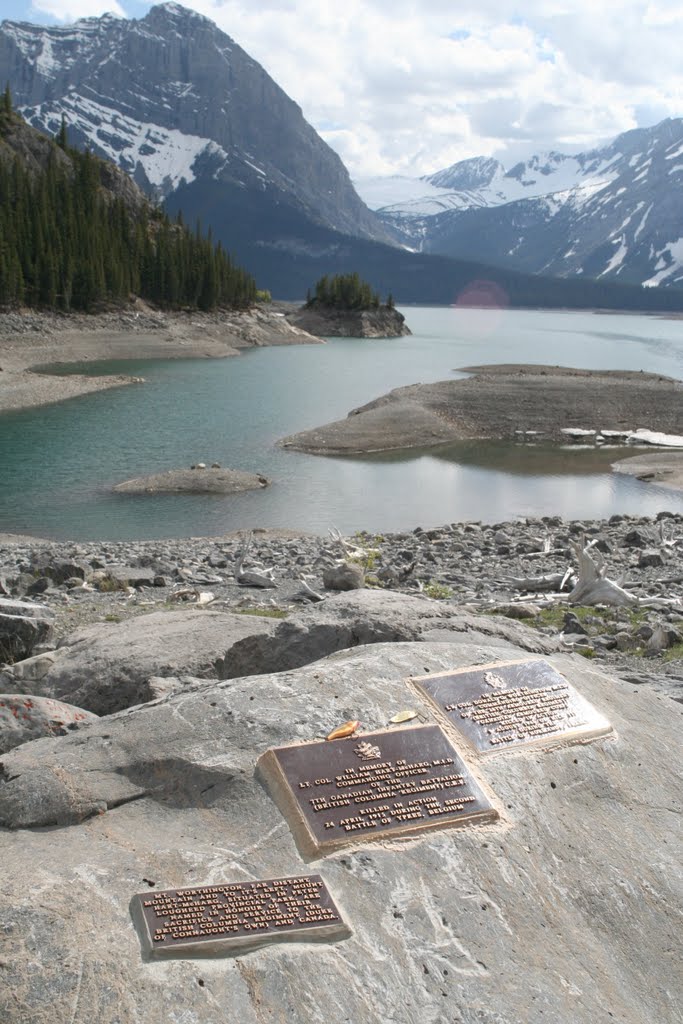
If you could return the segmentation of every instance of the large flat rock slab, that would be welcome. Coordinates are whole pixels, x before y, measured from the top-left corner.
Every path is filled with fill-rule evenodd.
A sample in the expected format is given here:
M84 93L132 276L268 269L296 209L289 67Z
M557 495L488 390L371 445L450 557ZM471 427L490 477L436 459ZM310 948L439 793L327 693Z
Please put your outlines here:
M270 747L319 738L346 718L359 718L367 731L386 728L395 713L412 706L429 721L429 710L408 683L410 677L519 655L519 650L463 637L460 643L386 643L343 652L296 671L217 682L202 681L172 697L112 716L65 738L37 740L5 755L0 786L0 820L15 831L0 831L4 935L0 1017L7 1024L71 1024L75 1021L225 1024L226 1015L248 1024L362 1021L366 1024L483 1024L593 1024L597 1021L673 1024L679 1020L674 981L677 963L680 870L674 838L680 789L672 754L678 742L678 707L673 701L600 674L584 659L564 655L547 659L613 724L617 735L588 744L505 754L472 765L502 815L499 823L429 833L417 839L360 843L306 865L299 856L290 828L255 775L255 760ZM320 873L354 934L336 945L277 944L227 960L174 960L161 964L144 963L128 908L134 893L302 875Z
M292 615L277 626L237 640L228 653L221 673L223 678L280 671L300 667L338 651L372 643L405 642L432 640L462 642L465 633L473 643L480 639L495 644L514 644L528 651L546 653L560 649L559 642L504 618L469 614L456 607L424 597L383 590L365 589L338 594Z
M253 633L256 628L264 634L276 624L264 618L255 626L254 617L206 610L157 611L118 623L100 623L85 627L70 636L47 672L38 679L15 678L12 689L16 692L24 692L47 696L73 704L99 715L105 715L156 698L157 692L153 680L157 677L192 676L206 678L221 678L226 664L226 654L234 642Z
M261 474L232 469L216 467L196 467L175 469L130 479L115 485L112 489L118 493L138 494L159 493L210 493L231 494L266 487L270 481Z

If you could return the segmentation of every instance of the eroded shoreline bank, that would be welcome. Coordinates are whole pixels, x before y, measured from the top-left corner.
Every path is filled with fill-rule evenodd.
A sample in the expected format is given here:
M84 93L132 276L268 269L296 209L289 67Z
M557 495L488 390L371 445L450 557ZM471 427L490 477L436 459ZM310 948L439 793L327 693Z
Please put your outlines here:
M0 314L0 413L36 407L111 388L136 383L139 378L123 375L109 376L59 375L37 372L36 368L59 364L141 359L224 358L235 356L244 348L296 344L322 344L322 340L289 323L280 305L262 306L246 311L171 313L155 310L139 302L130 308L99 314L61 314L32 311Z

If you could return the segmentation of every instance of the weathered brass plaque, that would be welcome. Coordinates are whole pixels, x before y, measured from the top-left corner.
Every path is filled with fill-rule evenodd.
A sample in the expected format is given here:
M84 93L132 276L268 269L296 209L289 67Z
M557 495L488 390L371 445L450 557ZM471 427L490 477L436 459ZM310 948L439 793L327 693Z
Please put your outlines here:
M267 786L288 821L302 854L315 856L348 844L370 839L411 836L424 830L495 820L498 815L441 728L434 725L369 733L330 742L319 741L268 750L259 760L258 768Z
M350 930L345 924L320 875L301 876L251 882L230 883L138 894L131 899L131 912L147 959L235 955L274 941L333 941L350 936Z
M587 702L556 669L543 660L524 660L491 664L414 678L413 681L457 729L477 752L489 753L509 748L554 742L582 741L611 733L610 723Z

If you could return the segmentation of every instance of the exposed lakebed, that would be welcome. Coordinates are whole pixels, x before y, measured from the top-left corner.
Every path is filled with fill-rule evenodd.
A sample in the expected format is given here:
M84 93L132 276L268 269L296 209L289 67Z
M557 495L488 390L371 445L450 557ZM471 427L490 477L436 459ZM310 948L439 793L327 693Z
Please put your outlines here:
M683 328L679 321L637 316L518 311L486 311L412 308L404 310L413 336L383 340L336 339L325 345L251 349L230 360L143 361L90 365L89 372L125 373L146 378L144 384L102 392L38 409L0 416L0 448L3 452L0 530L62 537L105 538L205 535L251 526L284 526L324 533L332 524L347 533L360 529L385 531L473 518L491 522L519 515L559 514L579 518L604 518L616 512L651 515L664 508L683 512L683 496L610 472L614 451L564 451L548 446L519 446L497 442L464 442L436 449L348 458L326 458L278 449L278 438L345 416L349 410L401 385L457 378L454 367L483 363L530 362L593 368L644 369L683 379ZM111 488L122 480L201 461L265 475L273 486L236 495L116 495Z

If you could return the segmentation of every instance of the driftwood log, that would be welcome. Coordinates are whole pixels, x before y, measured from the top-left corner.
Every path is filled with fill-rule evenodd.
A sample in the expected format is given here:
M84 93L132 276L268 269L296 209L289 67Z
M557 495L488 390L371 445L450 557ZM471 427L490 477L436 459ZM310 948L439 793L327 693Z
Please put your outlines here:
M244 538L242 547L238 552L235 559L235 577L238 585L270 589L277 588L277 584L274 579L274 568L263 569L261 566L250 569L244 569L244 565L252 540L252 535L250 531Z
M572 543L571 548L579 564L579 573L578 580L568 598L570 604L579 605L588 605L605 604L615 606L634 606L638 604L638 598L624 589L617 583L607 578L604 557L595 547L596 540L586 543Z

